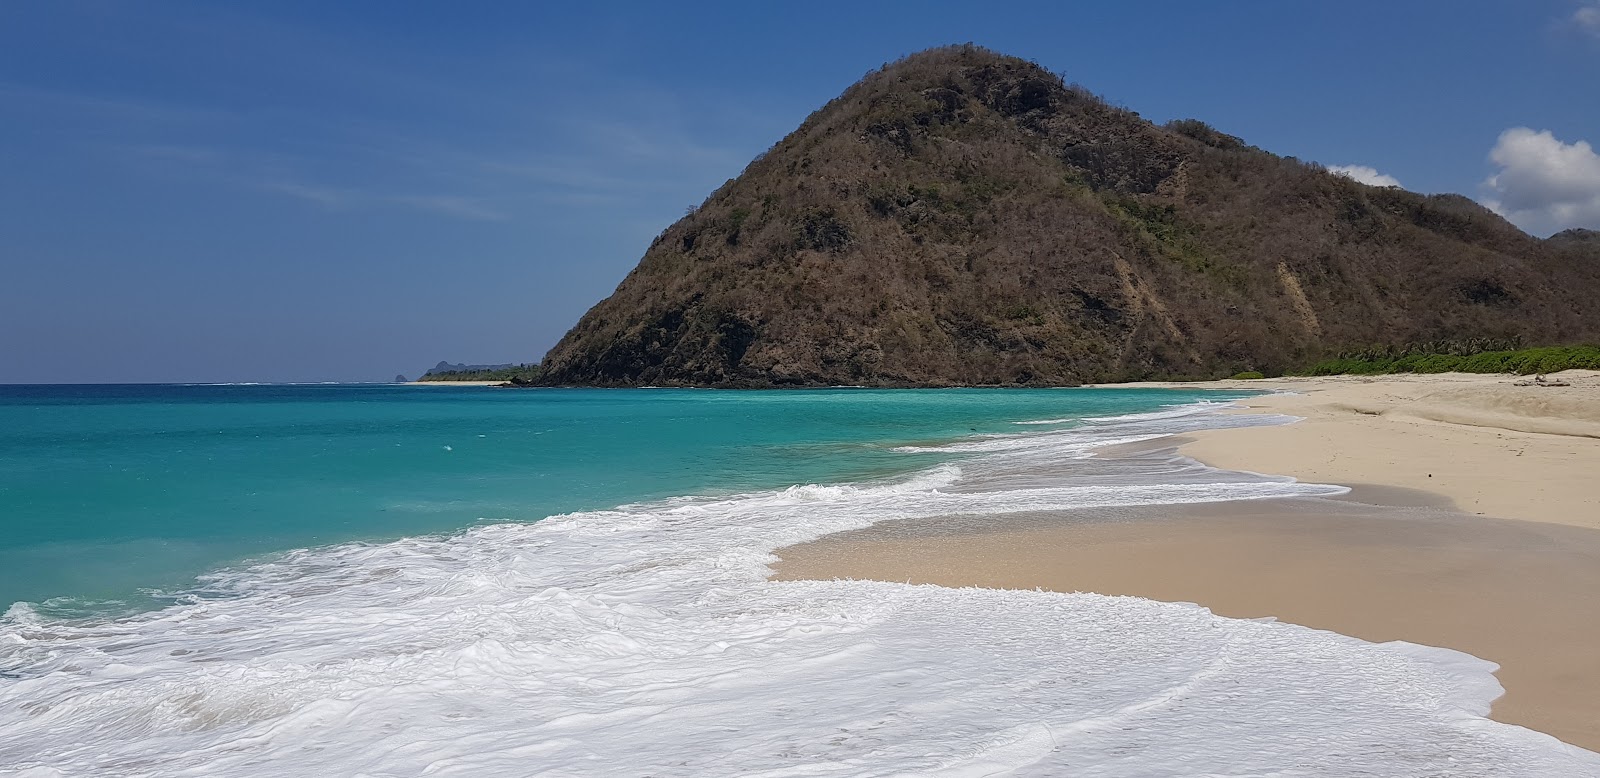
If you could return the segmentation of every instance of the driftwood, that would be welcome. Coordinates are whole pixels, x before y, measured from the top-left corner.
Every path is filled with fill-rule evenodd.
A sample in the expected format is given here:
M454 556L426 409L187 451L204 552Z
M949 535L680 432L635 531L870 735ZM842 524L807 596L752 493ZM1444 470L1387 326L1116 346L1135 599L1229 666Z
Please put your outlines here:
M1556 380L1547 380L1541 373L1531 380L1515 382L1513 385L1518 386L1560 387L1566 387L1571 385L1568 382Z

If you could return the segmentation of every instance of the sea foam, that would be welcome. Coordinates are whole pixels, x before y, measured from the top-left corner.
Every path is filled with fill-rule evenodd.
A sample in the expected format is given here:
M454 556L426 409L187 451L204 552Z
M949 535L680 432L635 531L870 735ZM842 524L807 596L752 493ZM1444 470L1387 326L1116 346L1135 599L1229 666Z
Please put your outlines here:
M25 775L838 775L1550 775L1600 775L1600 756L1484 717L1499 689L1491 663L1444 649L1366 642L1282 623L1223 619L1198 606L1099 595L945 588L862 581L771 582L766 568L776 548L889 519L1334 494L1341 488L1211 470L1175 457L1089 458L1100 447L1198 428L1288 421L1183 410L1100 420L1069 430L953 442L968 458L893 482L806 486L728 497L686 497L434 536L297 551L251 567L217 572L184 604L129 619L55 622L15 607L0 622L0 764Z

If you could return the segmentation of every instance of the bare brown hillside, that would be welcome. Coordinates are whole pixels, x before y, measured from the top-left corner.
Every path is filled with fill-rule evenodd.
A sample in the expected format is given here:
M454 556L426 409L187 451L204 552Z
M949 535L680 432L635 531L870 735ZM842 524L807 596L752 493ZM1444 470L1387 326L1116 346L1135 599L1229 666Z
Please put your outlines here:
M1532 344L1591 338L1600 330L1600 258L1587 235L1539 241L1466 198L1369 187L1247 145L1196 120L1156 126L1025 61L964 45L922 52L872 73L819 111L659 237L614 294L591 309L545 358L545 383L595 385L883 385L1052 384L1290 369L1342 348L1462 338L1519 336Z

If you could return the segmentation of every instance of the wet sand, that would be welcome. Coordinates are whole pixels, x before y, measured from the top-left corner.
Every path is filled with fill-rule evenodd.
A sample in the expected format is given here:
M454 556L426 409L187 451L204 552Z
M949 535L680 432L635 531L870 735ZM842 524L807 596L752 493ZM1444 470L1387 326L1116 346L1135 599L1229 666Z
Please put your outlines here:
M1508 692L1494 704L1492 718L1538 730L1591 750L1600 750L1600 532L1556 525L1484 519L1426 508L1394 509L1327 500L1276 500L923 522L894 522L781 550L776 579L855 578L957 586L1082 591L1199 603L1222 615L1241 618L1269 617L1379 642L1398 640L1457 649L1500 664L1499 679ZM1427 499L1384 491L1369 491L1358 498Z
M1290 414L1303 420L1291 425L1208 430L1100 453L1115 457L1169 446L1214 467L1282 475L1354 488L1346 498L1277 500L894 522L781 550L774 577L792 579L854 578L961 586L1079 591L1198 603L1221 615L1243 618L1269 617L1378 642L1398 640L1457 649L1497 663L1505 694L1493 705L1492 718L1545 732L1590 750L1600 750L1600 447L1600 371L1569 371L1552 377L1571 386L1529 386L1519 377L1452 374L1417 376L1343 377L1149 386L1282 389L1294 392L1240 400L1241 411Z

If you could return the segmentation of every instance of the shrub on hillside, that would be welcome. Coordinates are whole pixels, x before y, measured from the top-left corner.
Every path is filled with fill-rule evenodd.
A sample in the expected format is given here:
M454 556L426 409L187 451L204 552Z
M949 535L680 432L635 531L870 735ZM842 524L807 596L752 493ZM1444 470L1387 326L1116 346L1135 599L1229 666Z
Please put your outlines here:
M1600 369L1600 345L1580 345L1483 352L1469 355L1447 354L1409 354L1395 358L1378 356L1337 358L1316 363L1306 374L1315 376L1338 375L1371 375L1401 373L1441 373L1445 372L1534 374L1557 372L1570 369Z

